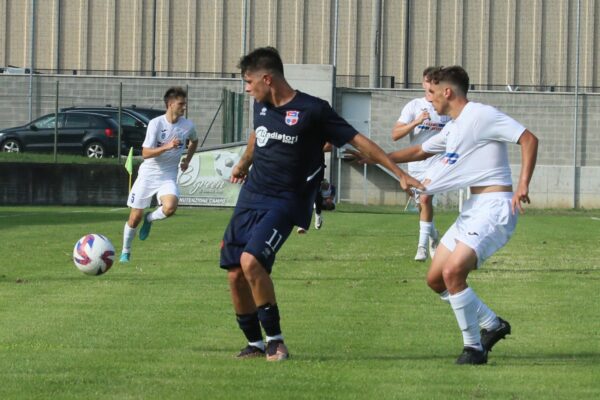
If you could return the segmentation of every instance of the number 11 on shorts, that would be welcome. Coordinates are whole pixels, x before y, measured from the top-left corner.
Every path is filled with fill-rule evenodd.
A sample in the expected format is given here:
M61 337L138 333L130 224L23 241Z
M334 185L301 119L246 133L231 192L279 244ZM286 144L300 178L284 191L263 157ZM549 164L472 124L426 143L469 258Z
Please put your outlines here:
M273 233L269 240L265 242L271 249L275 252L282 239L282 235L275 229L273 229Z

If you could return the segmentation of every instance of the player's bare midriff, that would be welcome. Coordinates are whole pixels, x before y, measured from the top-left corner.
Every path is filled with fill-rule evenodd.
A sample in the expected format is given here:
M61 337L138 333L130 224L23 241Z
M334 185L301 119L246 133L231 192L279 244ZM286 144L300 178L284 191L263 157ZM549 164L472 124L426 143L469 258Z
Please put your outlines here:
M471 186L470 189L471 194L475 194L475 195L484 193L501 192L512 192L513 190L511 185L491 185L489 186Z

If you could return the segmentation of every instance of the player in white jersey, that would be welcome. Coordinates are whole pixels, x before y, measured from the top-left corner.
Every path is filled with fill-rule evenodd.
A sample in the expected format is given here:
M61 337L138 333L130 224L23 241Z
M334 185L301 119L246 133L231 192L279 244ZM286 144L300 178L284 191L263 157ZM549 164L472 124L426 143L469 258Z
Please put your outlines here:
M392 131L392 139L396 141L408 135L410 136L410 144L415 145L423 143L433 136L439 133L450 118L438 115L430 102L430 95L427 90L430 83L430 74L436 67L427 67L423 72L422 86L425 90L425 97L415 99L406 104ZM439 233L435 227L433 220L433 195L422 194L415 197L419 211L420 226L417 250L414 260L422 262L426 260L429 252L432 258L439 241ZM424 174L428 167L441 156L437 156L426 160L411 162L407 165L409 174L419 180L424 180Z
M488 353L496 343L511 332L510 324L499 317L481 301L467 283L468 274L508 242L516 226L518 212L523 212L521 202L529 203L529 185L537 158L538 140L531 132L514 120L493 107L468 101L467 96L469 77L462 67L437 68L431 75L431 84L428 91L432 97L431 101L439 115L449 115L452 119L439 134L420 145L414 146L389 154L396 163L427 159L436 154L443 154L443 158L428 169L425 174L426 193L432 194L470 185L471 196L456 221L443 237L433 258L427 277L428 284L445 301L450 303L462 332L464 345L463 352L457 360L457 364L483 364L487 362ZM517 189L513 192L506 142L519 144L521 148L521 170Z
M153 119L149 123L143 145L142 154L144 160L138 171L138 176L130 192L127 204L131 209L129 218L124 227L123 249L120 258L121 263L129 262L131 254L131 245L136 233L137 225L144 220L139 236L140 240L144 240L148 237L153 221L164 219L174 214L178 205L179 192L176 181L179 167L183 171L187 170L189 163L197 148L198 138L194 124L184 117L187 101L187 93L180 87L173 87L168 89L164 97L166 108L166 114ZM144 218L144 209L150 206L154 194L158 198L159 206L155 211L146 213ZM185 145L189 139L186 157L182 159Z

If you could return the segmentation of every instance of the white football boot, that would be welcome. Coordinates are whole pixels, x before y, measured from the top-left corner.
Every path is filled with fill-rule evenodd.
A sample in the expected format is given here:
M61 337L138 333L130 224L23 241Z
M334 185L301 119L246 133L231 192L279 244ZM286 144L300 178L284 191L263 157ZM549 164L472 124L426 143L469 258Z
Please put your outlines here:
M427 248L423 246L418 246L416 255L415 256L414 260L416 261L423 262L427 259L428 255Z
M319 230L320 229L321 229L323 223L323 219L322 215L318 214L315 214L315 229Z

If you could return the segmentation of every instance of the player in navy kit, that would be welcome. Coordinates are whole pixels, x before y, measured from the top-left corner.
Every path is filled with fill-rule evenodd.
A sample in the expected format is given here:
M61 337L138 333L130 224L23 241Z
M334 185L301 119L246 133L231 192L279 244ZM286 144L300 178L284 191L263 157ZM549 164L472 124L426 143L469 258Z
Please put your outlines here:
M394 172L399 178L402 189L410 193L413 187L422 188L421 184L406 174L391 161L380 147L358 132L337 114L326 101L293 89L284 78L283 64L277 50L271 47L256 49L242 58L239 64L247 93L254 97L254 129L249 136L247 148L238 164L233 168L231 182L243 184L234 213L225 232L222 244L220 266L227 270L233 304L239 326L249 343L237 356L242 358L261 356L270 361L286 360L289 355L280 327L280 318L273 283L270 276L276 253L288 237L294 226L309 226L317 187L321 180L324 160L322 148L327 141L339 147L348 142ZM263 340L261 325L265 331L267 344Z

